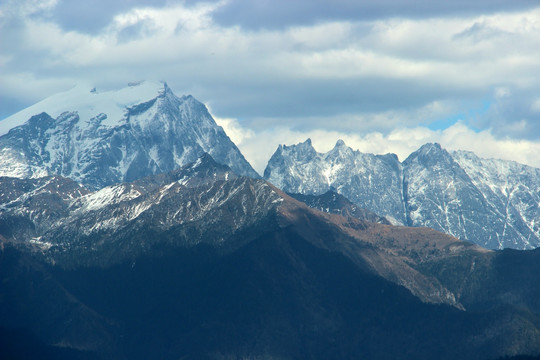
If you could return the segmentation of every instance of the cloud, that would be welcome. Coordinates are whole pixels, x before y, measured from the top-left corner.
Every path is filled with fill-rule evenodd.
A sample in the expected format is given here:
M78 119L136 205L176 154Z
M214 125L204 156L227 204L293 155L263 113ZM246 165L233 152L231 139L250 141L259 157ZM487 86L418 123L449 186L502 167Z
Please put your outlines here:
M513 89L506 87L498 87L495 91L492 101L488 109L476 122L480 127L484 127L488 126L493 129L493 133L497 136L503 138L514 138L540 141L540 100L538 97L538 93L525 91L521 89Z
M535 98L537 99L534 99L531 105L531 111L535 114L536 114L540 113L540 98Z
M1 4L0 5L0 19L9 18L22 18L50 11L54 9L58 5L58 0L8 0Z
M236 1L132 1L98 0L95 7L75 6L73 1L9 1L0 6L0 32L3 38L0 53L0 98L4 99L0 117L81 82L93 83L101 89L118 88L135 79L164 80L179 94L190 93L203 102L212 103L212 111L246 148L252 143L267 143L272 148L278 135L285 137L280 142L303 141L307 136L350 139L383 151L382 141L394 141L397 129L417 129L416 138L426 131L442 131L462 119L461 124L477 130L477 134L487 131L498 141L509 138L540 142L540 71L540 8L530 1L471 1L442 2L385 0L381 2L340 0L331 4L323 1L273 3ZM393 142L401 155L409 150L402 142ZM259 164L271 149L263 155L252 154ZM80 27L70 19L81 19ZM264 134L274 138L264 141Z
M174 2L167 0L101 0L83 1L63 0L58 3L51 15L53 20L65 31L74 31L89 34L97 35L112 22L115 16L128 12L134 8L141 8L150 6L157 7L162 7Z
M227 26L239 25L248 29L259 29L263 28L278 29L300 24L305 25L330 21L370 21L378 19L398 18L409 18L418 19L436 17L476 16L482 14L491 14L506 11L522 11L538 6L534 0L516 0L512 1L498 0L479 0L471 1L463 0L445 1L413 0L381 0L377 1L367 0L338 0L330 2L323 0L304 0L272 2L268 1L231 0L226 7L221 8L216 15L216 20L221 24Z
M214 119L218 125L222 127L231 140L238 146L242 146L243 144L254 136L254 132L251 130L243 128L236 119L230 118L219 118L214 116Z

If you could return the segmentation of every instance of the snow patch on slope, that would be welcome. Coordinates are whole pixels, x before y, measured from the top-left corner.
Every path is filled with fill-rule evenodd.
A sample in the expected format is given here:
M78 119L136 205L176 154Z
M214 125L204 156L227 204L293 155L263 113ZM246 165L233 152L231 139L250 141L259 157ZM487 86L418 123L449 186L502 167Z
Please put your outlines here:
M72 207L80 208L80 211L93 211L101 209L109 205L118 204L118 203L135 199L142 195L141 192L133 188L133 186L121 184L122 185L109 186L76 200Z

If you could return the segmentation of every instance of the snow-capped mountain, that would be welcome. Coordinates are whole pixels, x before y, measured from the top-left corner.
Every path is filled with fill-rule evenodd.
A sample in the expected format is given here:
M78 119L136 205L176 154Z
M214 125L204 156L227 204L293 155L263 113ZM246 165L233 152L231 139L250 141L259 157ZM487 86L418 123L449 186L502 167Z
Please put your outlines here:
M238 174L259 177L235 145L215 122L204 105L191 96L177 97L165 83L142 82L134 84L117 91L100 92L80 86L66 92L52 96L0 122L0 175L24 178L31 178L55 174L71 178L93 189L124 181L131 181L151 174L167 172L193 161L204 153L209 153L219 162L229 165Z
M264 178L279 188L289 193L298 193L319 195L331 190L343 195L355 204L388 218L392 222L396 224L406 224L406 215L403 198L402 168L397 156L392 154L382 155L365 154L351 149L341 140L337 142L335 147L325 154L317 153L311 144L311 140L307 139L304 143L291 146L280 145L269 161L264 173Z
M472 182L481 193L488 205L496 215L497 221L491 224L491 239L496 240L500 247L525 248L521 245L526 243L526 248L539 246L540 222L540 169L510 161L480 158L471 152L461 151L451 152L453 158L467 173Z
M333 149L326 153L317 153L309 140L303 143L291 146L280 146L270 160L264 174L265 179L287 192L319 195L331 189L343 195L356 204L387 218L395 224L414 226L426 226L478 244L488 248L498 249L507 247L521 249L540 247L540 170L510 161L481 159L472 153L460 151L450 153L436 144L426 144L412 154L401 164L394 154L381 155L365 154L351 149L340 140Z

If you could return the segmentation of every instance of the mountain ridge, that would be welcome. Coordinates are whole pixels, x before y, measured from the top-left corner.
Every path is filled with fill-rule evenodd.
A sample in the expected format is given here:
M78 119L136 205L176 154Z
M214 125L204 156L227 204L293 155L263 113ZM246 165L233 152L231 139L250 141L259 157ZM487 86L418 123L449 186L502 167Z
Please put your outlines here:
M347 147L343 141L338 141L333 149L325 153L316 152L309 139L302 143L290 146L280 145L269 161L264 173L264 178L287 192L308 195L320 195L329 190L333 190L347 198L355 204L385 217L395 224L414 226L427 226L492 249L508 248L529 249L540 246L540 229L538 225L540 218L540 170L510 161L482 159L470 152L448 152L438 144L425 144L401 163L395 154L377 155L362 153Z

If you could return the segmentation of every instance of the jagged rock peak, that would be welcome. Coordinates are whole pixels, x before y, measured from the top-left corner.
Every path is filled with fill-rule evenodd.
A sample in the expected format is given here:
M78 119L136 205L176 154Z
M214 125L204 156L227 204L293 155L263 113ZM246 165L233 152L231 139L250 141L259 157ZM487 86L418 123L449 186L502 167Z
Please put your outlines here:
M321 195L332 189L348 198L353 202L363 208L367 208L378 214L386 217L393 223L402 224L406 222L402 200L401 165L396 156L384 155L365 154L358 151L354 151L342 141L338 141L333 149L325 153L318 153L310 146L308 151L305 149L307 142L287 147L287 151L276 151L270 160L264 172L264 178L279 188L287 192L315 195ZM375 192L380 190L379 195Z
M293 145L279 145L277 150L273 155L271 160L277 161L281 158L291 156L297 161L303 161L301 162L309 161L319 153L313 147L310 137L306 141Z
M284 144L279 146L282 147L284 149L300 149L309 150L313 149L314 150L312 143L312 140L309 138L307 138L304 142L296 144L297 145L289 145L289 146Z
M343 140L339 139L336 143L333 149L331 149L328 153L321 155L329 158L329 159L334 157L335 158L341 158L348 159L346 158L352 159L354 156L354 150L348 146L347 146Z

